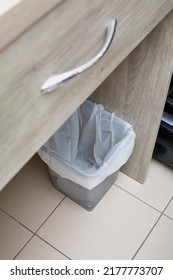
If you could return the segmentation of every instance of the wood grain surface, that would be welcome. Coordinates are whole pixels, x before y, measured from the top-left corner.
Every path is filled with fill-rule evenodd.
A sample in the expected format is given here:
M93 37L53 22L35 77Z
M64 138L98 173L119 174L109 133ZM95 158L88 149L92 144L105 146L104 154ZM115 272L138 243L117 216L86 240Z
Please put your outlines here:
M166 98L168 92L168 88L172 74L173 68L173 11L140 43L140 44L121 64L92 95L91 99L97 103L101 103L109 110L113 111L119 116L131 123L137 135L135 147L132 155L129 161L122 169L122 171L134 179L142 183L145 181L154 147Z
M129 0L111 0L107 1L101 0L95 0L91 1L85 0L76 0L74 1L64 1L49 13L42 18L4 49L0 53L0 82L1 86L0 95L0 159L0 189L4 186L22 167L33 155L77 108L116 68L168 13L173 7L173 0ZM104 41L106 24L113 18L117 18L118 22L117 31L115 37L109 50L102 60L89 70L84 73L50 94L44 96L40 94L40 90L41 86L46 79L53 74L57 73L61 73L70 69L76 67L85 62L99 51ZM165 29L165 38L167 38L171 29L167 25L168 31ZM162 49L165 43L159 40ZM119 76L123 75L123 70L121 70ZM148 83L144 78L143 84ZM163 65L161 58L159 64ZM141 82L142 77L138 76ZM106 99L110 99L109 94ZM124 93L124 98L127 98Z
M13 1L16 3L12 3L8 6L8 10L5 11L7 12L3 12L3 7L2 9L0 17L0 51L4 48L19 36L28 28L32 25L52 9L58 4L65 0L40 0L38 1L34 0L20 0L20 2L16 1ZM2 6L2 4L0 0L0 6ZM4 9L7 8L5 5ZM6 1L7 0L2 0L2 1Z

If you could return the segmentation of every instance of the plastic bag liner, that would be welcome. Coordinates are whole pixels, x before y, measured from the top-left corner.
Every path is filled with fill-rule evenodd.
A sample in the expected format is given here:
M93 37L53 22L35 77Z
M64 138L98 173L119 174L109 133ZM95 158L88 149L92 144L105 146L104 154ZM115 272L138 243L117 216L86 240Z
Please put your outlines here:
M102 105L97 105L87 99L60 128L56 132L38 152L39 155L55 173L80 185L89 190L90 190L99 184L110 175L119 170L121 166L125 164L132 152L135 140L135 134L131 125L114 114L106 111Z

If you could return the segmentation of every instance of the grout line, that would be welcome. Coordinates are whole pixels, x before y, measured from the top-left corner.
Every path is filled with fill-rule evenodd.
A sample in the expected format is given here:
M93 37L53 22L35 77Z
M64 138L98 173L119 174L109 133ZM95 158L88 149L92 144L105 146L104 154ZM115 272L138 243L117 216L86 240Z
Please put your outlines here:
M145 204L156 211L160 213L164 213L154 207L143 200L139 198L133 194L124 189L118 185L114 184L114 185L122 190L132 196L137 199L141 202Z
M33 234L34 234L34 231L33 231L23 224L18 220L10 214L1 208L0 209L0 210L6 214L7 215L14 220L19 224L25 228Z
M163 213L163 215L172 220L173 220L173 218L169 216L169 215L165 213L165 211L173 200L173 196L164 210Z
M67 258L69 259L67 260L71 260L68 256L59 250L47 241L38 235L36 233L35 236L36 236L46 243L48 245L60 253Z
M47 220L58 207L63 201L66 197L65 195L63 198L54 209L48 216L38 229L34 232L36 233L32 232L31 230L29 231L33 233L33 235L31 237L19 251L15 256L13 259L13 260L16 259L16 258L26 246L31 240L34 236L36 236L43 240L45 242L50 246L59 252L63 255L70 260L70 258L58 250L50 244L43 239L41 238L36 234L37 232L41 227ZM29 230L28 228L21 223L15 219L13 220L15 220L20 224ZM3 211L12 218L13 218L12 216L7 213L3 210L1 211Z
M163 215L165 211L171 202L173 198L173 197L172 197L164 209L162 213Z
M145 238L142 243L139 247L138 249L132 258L133 261L135 257L138 253L146 241L153 230L154 228L155 227L162 216L162 214L161 214L151 229Z
M173 199L173 197L172 197L166 207L163 212L164 213L167 208L172 201Z
M52 211L44 221L35 232L35 235L39 230L49 218L55 211L65 199L66 197L65 195L63 198L58 204Z
M31 240L35 235L34 233L31 237L19 251L15 256L13 259L14 261L16 258L26 246Z
M168 218L173 221L173 218L169 216L168 215L163 213L163 217L164 216Z
M61 204L65 199L66 197L65 195L63 198L59 203L54 209L48 216L45 220L36 231L34 235L35 236L36 236L46 243L46 244L50 246L58 252L64 256L69 260L71 260L69 257L62 252L52 245L47 241L45 240L36 233L39 231L39 230L49 218L56 210Z
M132 258L133 261L135 257L138 253L146 241L153 230L161 218L164 214L164 212L172 200L172 197L171 199L166 206L161 214L157 220L154 224L153 226L145 238L142 243L139 247L138 249Z
M35 232L30 229L22 223L17 219L3 209L1 207L0 210L10 217L18 223L29 231L33 234L37 233L37 232L41 227L47 220L58 207L63 201L66 197L65 195L63 198L58 204L52 211L44 221Z

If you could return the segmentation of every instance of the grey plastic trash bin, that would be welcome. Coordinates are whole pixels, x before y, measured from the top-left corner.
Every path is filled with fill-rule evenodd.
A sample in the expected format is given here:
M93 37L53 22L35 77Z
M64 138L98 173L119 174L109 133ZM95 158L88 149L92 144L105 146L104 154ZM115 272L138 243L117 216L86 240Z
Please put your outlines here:
M135 134L131 125L120 118L116 117L114 113L107 112L102 105L97 105L87 99L77 110L57 131L45 144L38 152L41 158L47 163L53 184L58 190L86 209L91 210L93 209L116 180L121 166L126 163L133 150L135 138Z
M71 181L69 179L63 178L53 171L53 170L49 169L49 170L54 187L59 191L64 194L84 208L89 211L93 210L94 208L101 199L110 188L116 180L118 175L118 171L109 176L102 182L95 187L93 189L89 190L83 187L82 186Z

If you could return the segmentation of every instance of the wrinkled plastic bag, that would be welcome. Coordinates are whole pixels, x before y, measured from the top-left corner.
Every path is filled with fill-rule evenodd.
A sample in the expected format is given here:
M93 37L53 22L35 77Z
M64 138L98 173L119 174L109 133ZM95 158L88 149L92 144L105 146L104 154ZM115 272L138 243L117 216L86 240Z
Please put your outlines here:
M133 150L135 139L135 134L131 125L114 114L106 111L102 105L97 105L87 99L60 128L56 132L45 144L38 152L39 155L53 171L62 177L70 180L90 190L99 184L110 175L119 170L121 166L125 164L130 156Z

